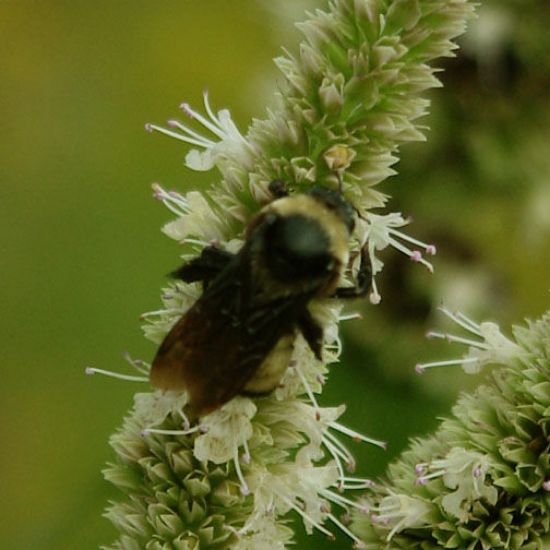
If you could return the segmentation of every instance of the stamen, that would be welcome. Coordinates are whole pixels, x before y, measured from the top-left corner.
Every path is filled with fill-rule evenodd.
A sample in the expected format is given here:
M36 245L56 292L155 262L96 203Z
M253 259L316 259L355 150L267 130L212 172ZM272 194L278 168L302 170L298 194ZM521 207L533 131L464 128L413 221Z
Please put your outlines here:
M271 515L273 513L274 509L274 502L273 497L270 497L270 499L265 511L267 515Z
M199 140L193 138L165 128L154 124L147 124L146 129L150 132L155 131L168 136L192 145L195 145L203 148L207 146L205 143L206 141L204 138L199 141Z
M311 518L302 508L292 501L285 496L278 494L276 495L291 508L296 511L299 515L311 525L323 533L332 540L336 539L335 538L334 534L329 531L324 527Z
M206 88L203 92L203 102L207 113L210 118L215 121L218 125L219 127L220 123L219 118L216 116L211 108L209 101L209 93L207 89Z
M545 491L550 491L550 480L547 480L543 482L542 486Z
M426 267L433 274L434 269L431 263L424 259L420 251L416 250L412 250L395 239L390 236L388 238L388 243L395 248L406 255L410 257L412 261L420 263ZM388 228L388 233L399 236L402 238L404 234ZM404 240L410 240L409 238Z
M354 546L358 549L362 549L366 548L365 544L342 523L332 514L328 514L327 516L340 530L354 541Z
M295 370L298 374L307 394L313 405L315 409L315 415L318 422L321 418L320 409L312 390L310 386L300 368L296 363Z
M243 462L248 465L249 464L251 460L251 456L249 450L248 443L245 439L244 443L243 441L244 453L241 458L242 458Z
M350 437L356 441L362 441L367 443L372 444L386 450L387 446L387 442L379 440L374 439L353 430L337 422L332 422L329 426L334 429Z
M344 456L344 459L347 465L349 471L354 471L356 464L355 460L351 452L338 438L327 430L324 435L330 440L333 445L340 449Z
M325 446L333 458L339 475L338 487L343 487L344 483L345 475L341 460L341 455L338 450L329 440L323 439L322 441Z
M184 241L185 243L190 244L196 245L202 248L206 247L210 245L210 242L204 240L191 238L185 238Z
M142 313L139 317L140 320L143 320L149 317L158 316L165 314L181 314L180 310L175 309L171 308L173 309L163 309L147 312Z
M415 475L419 476L420 475L424 473L427 469L428 467L428 463L418 463L415 467L414 472L415 470Z
M427 244L419 240L414 238L403 232L398 231L393 229L389 229L389 232L396 236L417 246L425 250L427 254L431 255L435 255L437 251L436 246L432 244Z
M371 280L371 289L372 289L369 295L369 299L370 303L374 305L378 305L379 304L381 300L381 296L378 290L374 275L372 275Z
M344 315L340 315L338 318L339 321L344 321L358 319L362 319L363 317L360 313L356 312Z
M442 476L444 472L433 472L433 473L417 477L414 484L422 486L432 479L434 479Z
M402 520L395 525L386 538L387 541L390 541L396 533L402 529L404 522L404 520Z
M150 378L146 377L134 376L130 375L126 375L106 370L89 367L86 367L85 372L87 375L100 374L110 377L128 381L141 382L148 382Z
M417 374L424 374L425 370L430 368L439 367L458 365L468 364L475 363L479 361L479 359L475 357L468 357L470 358L465 358L425 363L420 363L415 366L415 370Z
M442 304L437 308L448 317L466 330L482 338L483 336L478 325L460 313L456 314L453 313L444 306Z
M150 364L143 361L139 359L133 359L130 355L126 350L123 354L123 358L133 367L140 373L148 375L150 371Z
M357 509L363 513L369 513L369 509L368 506L360 504L339 494L326 489L321 490L321 494L325 496L329 500L335 504L347 510L347 505Z
M426 335L427 338L435 338L444 339L449 342L453 342L465 344L474 347L481 349L489 349L489 346L485 343L462 337L458 336L448 333L441 333L433 331L429 331Z
M376 486L375 482L369 479L363 478L348 477L344 477L344 483L343 488L346 490L352 490L371 489Z
M170 429L146 428L142 429L142 435L147 435L153 433L153 434L172 435L190 435L197 432L201 431L199 426L194 426L193 428L189 429L180 430Z
M190 428L191 424L189 419L182 409L178 409L177 411L178 413L181 417L183 421L185 431L186 430L188 430Z
M199 145L206 148L214 146L216 142L212 141L189 128L177 120L171 119L166 122L170 127L177 128L188 134L193 138L198 142L193 144Z
M201 123L204 127L208 129L222 140L226 137L224 132L219 128L219 123L216 117L212 120L218 124L213 124L199 113L195 111L190 107L188 103L184 102L179 106L187 115Z
M236 448L234 454L233 461L235 465L235 470L240 483L240 490L243 495L246 496L250 494L250 490L246 482L241 470L239 459L239 455L238 448Z
M224 524L222 523L223 528L225 529L234 535L240 540L242 535L245 533L243 531L244 527L238 530L234 527L231 525Z
M154 198L163 202L164 205L179 217L189 213L189 204L185 198L177 193L173 192L167 192L156 182L152 184L153 194Z

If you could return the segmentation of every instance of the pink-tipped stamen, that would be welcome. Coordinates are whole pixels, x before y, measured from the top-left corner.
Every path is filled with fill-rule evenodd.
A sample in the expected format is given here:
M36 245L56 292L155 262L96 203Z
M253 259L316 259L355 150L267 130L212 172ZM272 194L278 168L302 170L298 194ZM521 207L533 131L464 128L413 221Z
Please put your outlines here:
M363 513L369 513L368 506L360 504L360 503L347 498L341 495L342 494L335 493L327 489L324 489L319 492L327 499L337 505L345 509L347 509L348 506L356 509Z
M151 365L142 360L138 359L133 359L130 355L126 350L123 354L123 358L135 369L142 374L149 375Z
M175 119L171 119L167 121L167 125L172 128L180 130L186 134L190 140L194 140L192 144L207 148L214 146L216 142L207 138L196 132L179 121Z
M326 431L324 435L326 439L323 439L323 444L332 446L336 454L343 460L346 465L346 469L351 473L355 471L356 463L354 458L350 451L332 434L330 432Z
M335 464L338 474L338 488L342 488L344 484L345 474L344 469L342 463L342 459L341 452L335 447L333 443L326 439L323 439L322 443L326 448L329 452L334 460Z
M419 263L423 265L427 268L430 273L433 273L434 269L431 263L424 259L420 251L416 250L412 250L395 239L390 237L389 236L388 243L393 247L407 256L413 261ZM389 229L388 233L399 234L401 233L390 230Z
M364 543L354 534L341 522L332 514L328 514L327 517L345 534L354 541L355 548L361 549L365 548Z
M84 372L88 375L101 374L105 376L122 380L136 382L148 382L150 378L138 376L127 375L106 370L90 367L86 367Z
M244 464L248 465L251 461L251 457L248 445L248 442L245 440L243 443L244 452L241 457L242 460Z
M209 147L210 140L203 138L200 140L196 139L184 134L182 134L154 124L147 124L147 131L151 132L155 131L162 134L175 139L186 143L191 145L195 145L200 147L205 148Z
M360 441L374 445L379 447L385 450L387 447L387 442L379 440L374 439L356 431L349 428L337 422L332 422L329 426L334 429L350 437L356 441Z
M442 367L460 365L476 363L480 360L475 357L467 357L465 358L455 359L442 361L438 361L426 363L420 363L415 366L415 370L417 374L424 374L425 370L437 367Z
M454 313L448 310L445 306L441 305L438 306L438 310L445 314L449 318L467 331L472 333L479 337L483 338L479 325L475 323L464 315L460 313Z
M312 518L298 505L287 497L277 493L278 498L287 504L291 508L297 512L305 521L331 539L335 538L334 534L318 523Z
M459 343L463 344L480 349L487 350L491 348L485 343L462 337L458 336L448 333L441 333L434 331L429 331L425 336L430 339L433 338L444 339L451 343Z
M296 371L315 410L316 419L319 420L321 419L320 410L319 406L312 390L305 376L298 365L295 363L295 371Z
M153 434L168 435L186 436L200 431L199 426L195 426L195 427L188 429L179 430L175 429L168 429L152 428L154 427L149 428L145 428L142 430L142 434L145 435Z
M189 205L186 199L178 193L173 191L168 192L163 189L157 182L152 184L153 194L154 198L163 202L166 207L179 217L189 213L190 212Z
M233 461L235 466L235 471L239 480L241 493L244 497L250 494L250 490L242 473L240 465L239 454L238 449L236 449L234 455Z
M362 478L348 477L344 477L343 490L356 490L371 489L376 486L375 482L370 479Z
M199 113L191 108L188 103L184 102L179 107L191 118L198 121L201 124L222 140L226 137L225 133L219 128L219 121L217 117L213 117L211 122Z

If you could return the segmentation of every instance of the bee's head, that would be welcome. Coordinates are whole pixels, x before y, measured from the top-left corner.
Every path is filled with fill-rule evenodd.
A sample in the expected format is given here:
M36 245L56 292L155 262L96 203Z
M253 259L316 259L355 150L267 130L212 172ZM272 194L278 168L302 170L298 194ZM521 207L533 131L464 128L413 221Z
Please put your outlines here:
M335 268L335 261L331 251L331 242L327 233L315 218L299 213L283 216L271 215L267 222L264 244L265 250L265 257L269 271L274 277L281 281L290 282L315 279L319 277L323 278Z
M321 203L327 208L335 213L345 225L349 233L352 234L355 224L355 213L352 206L344 197L340 191L336 191L320 186L315 186L308 194Z

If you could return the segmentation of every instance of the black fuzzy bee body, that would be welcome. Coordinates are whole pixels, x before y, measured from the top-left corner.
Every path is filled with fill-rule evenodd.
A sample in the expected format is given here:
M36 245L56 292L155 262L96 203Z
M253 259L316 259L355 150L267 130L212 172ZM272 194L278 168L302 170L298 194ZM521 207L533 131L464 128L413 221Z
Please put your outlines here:
M301 332L317 358L321 359L323 332L309 311L308 306L312 299L332 296L350 289L337 289L342 273L348 263L348 242L353 225L353 210L340 194L323 188L315 188L311 193L279 198L266 206L255 216L247 227L244 245L237 254L231 254L214 247L206 247L200 256L182 266L172 275L187 282L202 281L204 288L203 294L187 312L177 321L160 346L151 368L151 381L154 386L167 390L187 390L192 408L199 415L213 411L238 394L264 395L277 387L289 363L297 331ZM363 294L365 289L359 289L355 295Z

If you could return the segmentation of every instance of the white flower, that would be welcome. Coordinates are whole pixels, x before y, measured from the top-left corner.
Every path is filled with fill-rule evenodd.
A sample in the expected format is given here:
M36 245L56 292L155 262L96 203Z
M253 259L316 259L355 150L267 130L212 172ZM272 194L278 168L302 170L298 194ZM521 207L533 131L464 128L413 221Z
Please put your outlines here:
M162 423L169 414L174 413L179 414L188 401L188 395L184 392L166 392L156 391L149 393L139 393L134 396L134 405L136 413L136 417L141 418L146 425L153 426Z
M522 357L524 353L520 346L502 334L497 324L490 322L476 323L460 312L454 313L440 305L440 310L469 334L467 337L433 331L427 332L427 337L445 339L450 342L455 342L468 346L468 352L460 358L448 360L416 364L416 371L420 374L429 368L447 366L460 365L467 374L477 374L486 364L501 364L512 365L515 360Z
M171 129L153 124L146 124L146 131L156 131L184 142L199 147L189 151L186 156L185 163L188 168L198 171L209 171L215 166L220 167L228 161L240 166L249 166L254 157L252 147L239 131L232 119L229 110L223 109L215 114L210 107L207 90L203 95L206 116L192 109L187 102L182 103L180 107L186 115L200 124L210 135L207 137L175 119L168 120L167 124Z
M376 274L381 272L384 264L378 257L377 253L390 246L405 254L413 261L423 264L429 271L433 273L433 265L423 257L422 250L431 255L436 254L436 246L424 243L396 229L409 224L409 220L404 219L400 213L392 213L385 215L380 215L369 213L364 216L360 217L357 224L356 232L361 249L366 243L371 266L372 288L370 299L373 304L379 303L381 297L378 291L375 279Z
M205 433L196 438L194 444L194 456L201 461L210 461L217 464L228 462L238 456L238 450L252 437L252 425L251 420L254 416L257 409L251 399L236 397L220 408L202 418L201 424ZM249 453L245 452L245 462L249 460Z
M416 466L416 472L422 475L416 479L418 483L423 485L436 478L441 478L446 487L455 491L444 496L441 503L444 510L455 517L461 522L466 522L469 518L469 512L473 502L482 499L493 505L497 502L498 490L492 485L486 482L487 473L491 465L489 458L485 455L475 451L470 451L460 447L456 447L451 449L444 459L434 460L427 464L420 464Z
M427 526L431 523L430 515L432 511L432 506L429 502L419 498L415 498L404 494L399 494L389 490L390 494L382 499L377 507L372 509L374 513L371 516L372 522L379 526L390 530L386 538L389 542L393 536L401 531L411 528L419 528Z
M171 238L181 243L187 242L203 247L213 243L226 240L228 233L228 223L226 219L222 219L219 214L202 194L196 191L192 191L183 196L173 191L167 191L157 184L153 184L154 197L159 200L176 215L176 219L164 225L162 231Z

